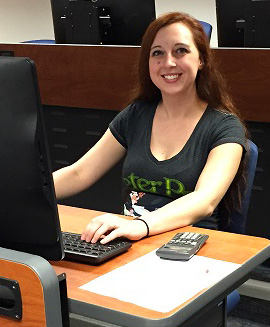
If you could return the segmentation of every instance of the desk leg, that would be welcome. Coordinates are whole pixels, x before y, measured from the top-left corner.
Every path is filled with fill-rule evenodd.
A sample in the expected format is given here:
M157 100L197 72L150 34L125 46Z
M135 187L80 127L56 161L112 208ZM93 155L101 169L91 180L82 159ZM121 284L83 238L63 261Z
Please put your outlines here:
M61 310L63 327L70 327L69 312L68 306L67 291L66 279L66 275L64 272L63 274L56 276L58 277L59 285L60 296L61 304Z
M220 302L216 305L210 308L199 313L194 317L193 317L186 322L178 326L181 327L193 327L197 326L204 327L226 327L227 313L227 307L226 298Z

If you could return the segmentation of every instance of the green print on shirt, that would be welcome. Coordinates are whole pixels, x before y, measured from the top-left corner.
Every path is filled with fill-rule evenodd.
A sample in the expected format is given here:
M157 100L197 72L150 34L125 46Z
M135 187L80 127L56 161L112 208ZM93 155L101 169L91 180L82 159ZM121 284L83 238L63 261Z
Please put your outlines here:
M156 181L148 180L144 178L141 178L133 173L128 176L129 177L124 178L124 182L134 190L156 194L160 194L160 192L157 192L157 186L163 186L164 184L165 192L166 196L171 197L175 194L180 195L184 195L188 193L185 189L184 185L179 181L178 180L165 177L163 177L163 181Z

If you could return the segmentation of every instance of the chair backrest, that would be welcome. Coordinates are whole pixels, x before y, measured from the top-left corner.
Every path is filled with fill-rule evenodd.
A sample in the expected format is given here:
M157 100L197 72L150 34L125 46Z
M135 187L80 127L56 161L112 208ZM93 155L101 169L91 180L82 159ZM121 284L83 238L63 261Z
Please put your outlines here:
M258 153L258 149L256 145L250 140L248 140L248 150L245 157L246 163L246 183L245 188L242 192L241 205L241 211L236 210L231 213L230 218L230 224L227 226L222 226L222 222L219 230L227 231L240 234L244 234L245 232L248 211L253 184L257 163Z
M11 327L63 327L62 310L60 296L59 281L52 266L44 259L38 256L8 249L0 247L0 326Z
M209 42L210 42L212 31L212 25L208 23L203 21L199 21L201 24L204 30L204 31L208 38Z
M27 43L42 44L55 44L55 40L47 39L36 39L38 40L33 40L23 41L20 43Z
M246 165L246 182L244 190L242 191L241 206L241 211L236 210L231 213L230 218L230 223L228 226L227 222L220 222L219 229L224 231L241 234L245 233L246 224L251 194L256 170L258 154L258 148L251 140L247 140L248 150L245 157ZM227 313L230 313L236 306L240 300L240 295L237 290L235 290L227 296Z

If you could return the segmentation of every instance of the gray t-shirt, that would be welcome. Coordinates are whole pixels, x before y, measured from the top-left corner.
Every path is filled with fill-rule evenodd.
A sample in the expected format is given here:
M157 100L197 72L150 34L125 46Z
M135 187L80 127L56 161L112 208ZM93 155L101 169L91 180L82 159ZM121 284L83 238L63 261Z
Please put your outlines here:
M153 120L158 103L147 103L140 101L133 103L119 113L109 125L110 130L119 143L127 149L127 154L123 166L123 178L125 183L130 191L130 195L125 204L124 209L124 214L135 216L139 216L145 212L155 210L163 206L169 202L182 196L194 190L199 177L206 163L210 151L217 146L226 143L240 143L245 149L246 145L246 141L244 129L238 118L232 114L217 110L208 106L187 142L181 151L170 159L162 161L158 161L152 154L150 148L151 133Z

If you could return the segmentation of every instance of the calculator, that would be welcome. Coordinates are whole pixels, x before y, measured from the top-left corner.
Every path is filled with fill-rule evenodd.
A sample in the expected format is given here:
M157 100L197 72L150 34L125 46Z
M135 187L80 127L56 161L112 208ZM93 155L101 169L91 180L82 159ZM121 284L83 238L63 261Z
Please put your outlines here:
M179 260L186 261L192 258L199 250L205 243L209 236L205 234L196 233L190 232L183 232L181 233L177 233L169 242L165 244L156 251L156 253L160 258L172 260Z

